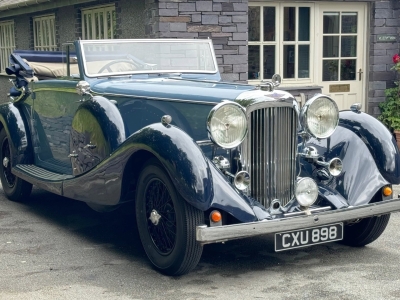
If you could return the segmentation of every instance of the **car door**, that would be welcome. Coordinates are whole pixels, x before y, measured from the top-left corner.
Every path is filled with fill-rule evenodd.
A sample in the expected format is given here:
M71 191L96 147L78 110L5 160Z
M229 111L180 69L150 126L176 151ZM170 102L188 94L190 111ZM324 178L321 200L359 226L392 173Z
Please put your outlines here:
M32 125L31 133L35 156L35 164L47 170L62 174L72 174L71 160L70 156L70 135L72 119L80 103L81 97L77 94L75 89L78 80L42 80L32 84L34 93L33 96Z

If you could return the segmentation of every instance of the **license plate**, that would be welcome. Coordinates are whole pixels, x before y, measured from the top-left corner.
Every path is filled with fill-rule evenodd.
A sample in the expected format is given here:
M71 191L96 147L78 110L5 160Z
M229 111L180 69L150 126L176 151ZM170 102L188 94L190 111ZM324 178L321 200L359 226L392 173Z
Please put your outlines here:
M284 232L275 234L275 252L282 251L297 248L305 247L317 244L320 244L334 241L338 241L343 239L343 223L336 223L338 224L333 224L321 226L299 230L293 231Z

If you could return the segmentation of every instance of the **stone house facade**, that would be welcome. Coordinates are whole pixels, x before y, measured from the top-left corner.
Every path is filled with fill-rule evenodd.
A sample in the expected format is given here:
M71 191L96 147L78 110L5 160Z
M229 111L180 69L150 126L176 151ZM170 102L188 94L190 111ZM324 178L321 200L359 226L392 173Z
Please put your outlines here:
M342 110L354 102L361 102L365 111L375 116L379 115L378 104L384 100L384 90L392 85L397 76L392 70L392 56L399 51L400 2L396 0L308 1L303 3L295 1L245 0L101 0L97 1L83 0L5 0L0 2L0 52L3 56L0 62L0 93L6 93L9 86L3 69L7 63L6 55L14 49L61 50L63 43L80 38L184 38L195 39L212 38L220 70L223 80L245 82L256 85L271 78L272 73L280 73L283 78L281 88L291 91L300 100L306 100L318 91L331 95Z

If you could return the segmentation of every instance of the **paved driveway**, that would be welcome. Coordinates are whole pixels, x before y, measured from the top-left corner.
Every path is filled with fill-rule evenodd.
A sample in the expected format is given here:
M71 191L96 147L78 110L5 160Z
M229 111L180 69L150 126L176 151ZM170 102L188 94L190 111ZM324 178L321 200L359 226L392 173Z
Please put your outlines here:
M172 278L161 275L152 269L139 242L134 219L129 207L109 214L99 214L92 211L83 203L55 196L36 189L27 203L16 203L6 200L0 189L0 299L97 299L211 299L327 299L400 299L400 213L393 214L387 229L379 240L364 248L352 248L334 243L280 253L273 252L273 237L260 237L206 246L198 267L188 275L177 278Z

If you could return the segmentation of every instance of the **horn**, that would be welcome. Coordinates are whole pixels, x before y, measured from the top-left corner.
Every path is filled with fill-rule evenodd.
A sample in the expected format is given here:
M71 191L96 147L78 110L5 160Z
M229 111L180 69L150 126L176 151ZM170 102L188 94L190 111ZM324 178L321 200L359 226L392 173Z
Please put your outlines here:
M328 169L329 173L333 176L338 176L342 173L343 167L343 166L342 162L340 158L333 158L328 162L316 161L316 165L317 164L324 167Z

